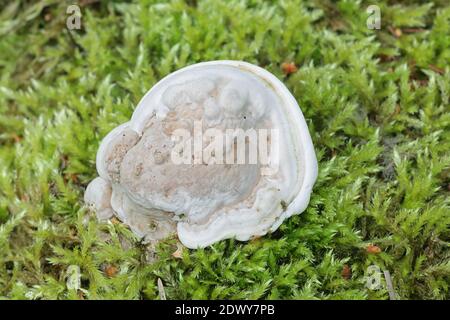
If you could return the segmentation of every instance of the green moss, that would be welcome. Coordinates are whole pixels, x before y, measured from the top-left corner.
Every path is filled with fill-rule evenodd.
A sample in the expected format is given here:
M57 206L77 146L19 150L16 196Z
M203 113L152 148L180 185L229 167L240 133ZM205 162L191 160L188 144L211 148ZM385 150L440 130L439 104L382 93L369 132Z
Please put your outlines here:
M145 0L123 3L113 1L82 5L82 30L69 32L65 26L67 3L49 0L33 1L12 1L0 12L0 296L4 298L59 299L158 298L157 279L161 278L168 298L231 299L389 299L384 279L378 291L366 288L367 267L374 265L390 272L396 294L403 299L449 299L450 261L449 243L450 203L450 112L449 103L450 81L450 7L444 5L445 1L435 1L433 5L420 5L420 1L380 2L382 30L369 30L366 25L367 1L283 1L275 4L265 1L172 1L167 3ZM171 238L158 246L156 263L148 264L148 249L121 223L98 224L83 208L82 196L87 183L95 177L95 156L100 140L114 127L127 120L142 95L164 75L189 64L212 59L240 59L263 66L283 80L296 97L306 117L319 159L319 177L308 208L303 214L291 218L275 233L249 242L223 241L203 250L184 250L175 258L176 240ZM68 266L79 266L81 276L79 289L67 289ZM287 77L280 68L283 61L294 61L299 70ZM378 253L366 249L371 243L382 250ZM118 269L114 275L104 271L108 265ZM352 270L343 275L344 264Z

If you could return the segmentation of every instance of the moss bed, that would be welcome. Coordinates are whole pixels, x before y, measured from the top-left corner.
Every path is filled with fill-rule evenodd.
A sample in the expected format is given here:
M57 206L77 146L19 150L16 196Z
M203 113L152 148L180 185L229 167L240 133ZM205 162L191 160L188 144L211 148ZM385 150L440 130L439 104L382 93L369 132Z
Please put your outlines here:
M368 1L256 1L104 1L80 0L81 29L69 31L66 25L68 2L52 0L27 1L21 0L0 3L0 297L7 299L160 299L159 278L168 299L389 299L389 293L399 299L449 299L450 265L449 237L450 213L450 5L445 1L377 1L381 14L381 29L370 29L366 26ZM300 215L292 217L273 234L244 243L232 240L224 241L202 250L190 250L180 247L175 238L161 242L154 253L115 218L101 225L85 208L82 199L86 186L95 176L95 156L100 140L113 128L129 119L138 101L149 88L168 73L195 62L221 59L244 60L264 67L279 77L294 94L307 120L319 162L319 175L308 209ZM391 275L393 291L389 292L383 273L376 288L367 285L374 267Z

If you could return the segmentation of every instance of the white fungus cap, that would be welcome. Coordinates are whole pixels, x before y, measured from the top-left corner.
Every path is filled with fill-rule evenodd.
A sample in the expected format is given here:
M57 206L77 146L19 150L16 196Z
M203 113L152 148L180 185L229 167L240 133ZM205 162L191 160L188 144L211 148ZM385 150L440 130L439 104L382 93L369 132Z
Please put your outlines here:
M84 200L103 218L115 214L138 235L148 240L158 240L176 232L181 242L189 248L205 247L223 239L234 238L243 241L275 231L286 218L304 211L308 204L313 185L317 176L317 160L305 120L295 99L281 81L263 68L240 61L211 61L186 67L167 76L150 89L137 106L130 121L112 130L103 140L97 155L97 169L99 176L87 187ZM233 136L243 131L244 162L239 164L239 139ZM228 133L230 129L232 139L228 140L226 134L219 140L216 133ZM263 140L267 142L265 148L259 143ZM252 145L255 136L258 140Z

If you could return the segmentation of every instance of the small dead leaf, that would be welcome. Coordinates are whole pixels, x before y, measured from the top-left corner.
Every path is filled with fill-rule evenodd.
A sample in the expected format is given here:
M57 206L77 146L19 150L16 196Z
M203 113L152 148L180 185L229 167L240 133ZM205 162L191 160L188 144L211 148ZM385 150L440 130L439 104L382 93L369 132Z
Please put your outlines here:
M120 223L120 222L116 217L112 217L110 220L113 225L121 224Z
M18 143L22 141L22 137L18 136L17 134L13 134L12 137L15 143Z
M398 38L402 36L402 30L398 28L394 28L390 26L389 28L388 26L388 30L392 33L391 34Z
M298 69L294 62L285 62L281 64L281 68L284 74L289 75L297 71Z
M182 259L183 255L183 246L179 243L177 243L177 250L174 252L172 254L173 257L178 259Z
M115 276L118 272L118 268L113 265L108 265L106 266L104 271L107 276L110 277L110 278Z
M166 296L164 287L161 279L159 278L158 277L157 283L160 299L161 300L166 300Z
M375 245L371 244L370 244L366 247L366 251L371 254L377 254L381 252L381 248Z
M341 275L342 275L343 278L347 280L350 279L352 274L351 269L347 264L344 264Z

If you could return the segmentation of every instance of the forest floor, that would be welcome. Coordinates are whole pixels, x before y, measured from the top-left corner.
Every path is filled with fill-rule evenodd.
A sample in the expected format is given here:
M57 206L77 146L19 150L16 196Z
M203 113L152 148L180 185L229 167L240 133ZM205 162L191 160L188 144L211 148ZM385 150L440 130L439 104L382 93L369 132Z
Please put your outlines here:
M449 299L450 267L450 106L450 7L446 1L377 1L381 15L381 29L368 28L367 20L376 17L366 11L370 1L256 1L173 0L169 2L145 0L129 2L80 0L81 28L70 30L66 26L68 2L53 0L20 1L0 5L0 297L7 299L159 299L158 278L168 299ZM319 176L306 211L287 220L275 233L247 242L225 240L199 251L182 248L174 237L160 243L154 254L117 219L101 224L86 210L82 199L87 184L96 176L95 157L100 141L111 129L128 120L141 97L166 74L193 63L219 59L242 60L262 66L280 78L295 96L306 118L319 161ZM390 274L393 289L389 291L384 271Z

